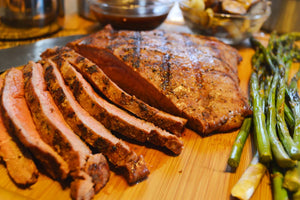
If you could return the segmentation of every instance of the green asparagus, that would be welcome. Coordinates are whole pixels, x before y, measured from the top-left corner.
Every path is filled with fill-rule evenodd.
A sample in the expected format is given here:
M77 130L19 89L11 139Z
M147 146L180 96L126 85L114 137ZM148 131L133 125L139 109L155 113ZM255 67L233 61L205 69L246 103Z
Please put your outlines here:
M297 82L296 78L292 78L291 82L288 89L287 88L288 101L290 106L293 113L294 119L294 126L293 135L293 139L299 149L300 147L300 98L298 94Z
M270 68L274 73L277 70L274 64L273 63L272 58L270 54L264 46L257 40L255 38L251 38L251 41L250 39L252 46L253 46L257 48L257 50L261 51L264 58L268 64L268 68L269 66Z
M288 128L285 121L284 110L285 98L286 84L284 78L279 79L279 85L277 95L276 111L277 111L276 115L277 119L277 126L279 137L283 144L287 152L291 158L295 160L299 160L300 158L300 151L297 146L294 142L290 135Z
M283 187L283 173L282 173L280 168L274 163L272 163L271 168L272 187L273 191L273 199L276 200L288 200L288 194L287 190Z
M266 127L265 120L266 120L263 108L262 107L262 99L259 92L259 88L258 84L257 75L254 71L251 76L250 83L250 93L253 106L253 120L255 132L255 136L257 147L259 153L259 157L261 162L269 162L272 160L272 156L270 143Z
M275 107L276 105L275 101L276 91L276 87L279 79L279 75L280 74L276 73L273 78L268 97L268 101L267 103L268 107L267 118L267 130L270 140L272 152L276 162L280 167L284 168L288 168L292 167L296 165L296 161L293 161L286 152L284 148L279 140L277 136L276 127L276 111Z
M288 105L285 104L284 107L284 111L285 119L290 130L294 130L294 125L295 121L294 123L294 118L292 110L290 109Z
M297 81L292 79L290 86L287 88L288 76L293 62L300 62L300 47L295 45L295 41L300 40L300 33L292 33L279 36L275 33L271 33L268 45L265 47L257 40L252 37L250 41L256 51L252 59L253 72L250 79L250 98L253 109L253 129L257 150L260 156L260 161L264 161L272 159L267 153L268 145L267 141L269 140L274 160L271 163L271 174L273 186L273 199L277 200L288 199L288 192L283 185L291 191L298 191L293 194L293 198L300 199L300 178L299 174L300 168L297 164L297 160L300 160L300 99L297 88ZM295 79L300 79L300 68ZM285 171L284 180L283 184L283 172ZM263 133L267 132L267 136Z
M292 199L295 200L300 200L300 188L299 190L294 193L293 192Z
M230 155L228 161L228 165L232 167L237 168L239 164L243 148L247 138L250 132L250 128L252 123L252 119L250 116L249 118L245 118L238 134L236 138L232 147Z
M284 177L283 186L285 188L292 192L296 192L299 188L300 190L300 166L298 162L298 165L295 167L287 171L286 172Z

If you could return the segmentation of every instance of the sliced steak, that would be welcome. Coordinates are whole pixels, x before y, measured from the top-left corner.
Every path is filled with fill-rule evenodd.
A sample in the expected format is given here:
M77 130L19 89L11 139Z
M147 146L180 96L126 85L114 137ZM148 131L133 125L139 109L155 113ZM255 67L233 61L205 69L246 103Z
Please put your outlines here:
M147 141L155 145L165 147L170 150L176 154L179 154L182 150L183 144L181 140L176 136L155 126L151 123L142 120L137 118L123 110L108 102L102 98L95 92L91 86L73 66L61 58L59 56L52 59L53 61L57 63L61 73L63 76L65 81L69 86L73 93L76 99L84 109L88 112L99 121L108 129L119 133L133 139L141 142L145 142Z
M38 171L35 164L32 159L31 155L23 145L13 136L9 134L5 126L1 113L0 114L0 156L5 163L9 175L14 182L18 185L23 187L25 186L29 186L37 182L38 178ZM0 93L2 93L3 87L3 78L0 77Z
M91 156L90 155L86 162L83 169L77 171L76 176L75 174L73 175L74 179L75 180L71 182L71 197L74 199L82 200L80 199L88 200L93 198L94 194L98 193L106 184L108 181L110 176L109 167L109 166L106 159L103 155L104 154L95 154Z
M125 109L144 120L151 122L157 126L162 128L173 133L178 136L181 136L181 134L187 121L186 119L168 114L148 105L134 96L132 96L124 91L108 78L102 70L94 63L78 54L74 51L66 47L59 48L49 49L41 55L44 57L57 56L61 57L65 59L75 67L89 82L107 98L114 103L121 107Z
M105 184L109 178L108 162L103 163L104 158L99 158L99 155L104 156L101 154L92 155L90 150L87 146L72 130L67 124L59 110L55 104L53 99L47 88L44 78L43 69L39 63L30 62L24 67L23 71L25 82L25 96L33 117L35 123L44 141L50 145L66 160L69 166L71 175L76 183L79 179L81 184L71 184L71 195L75 194L80 196L72 196L73 199L91 199ZM85 171L91 168L96 168L99 170ZM86 175L90 176L92 179L85 179ZM88 161L92 159L92 163ZM88 189L87 186L91 186Z
M42 140L38 132L34 123L28 107L25 100L24 93L24 82L23 75L22 71L14 68L8 71L5 78L5 82L2 94L1 101L3 107L4 115L4 119L9 131L15 134L22 144L30 150L35 157L42 165L51 177L55 179L66 179L69 172L68 164L47 144Z
M76 134L77 134L90 145L103 154L108 157L109 161L117 167L126 168L126 176L129 183L134 183L146 177L149 173L149 172L142 156L137 156L135 152L130 149L126 144L117 138L99 122L81 107L66 84L65 84L62 76L56 66L56 64L49 60L44 60L43 65L45 73L45 79L49 90L56 104L61 111L66 121Z
M110 79L127 92L148 103L153 106L172 114L183 117L188 119L188 126L202 135L207 135L213 132L222 132L229 131L240 126L244 118L252 113L244 94L240 91L237 69L237 65L241 58L236 49L210 38L183 33L174 33L157 30L145 32L129 31L116 31L108 26L96 33L67 44L77 52L89 59L99 66Z

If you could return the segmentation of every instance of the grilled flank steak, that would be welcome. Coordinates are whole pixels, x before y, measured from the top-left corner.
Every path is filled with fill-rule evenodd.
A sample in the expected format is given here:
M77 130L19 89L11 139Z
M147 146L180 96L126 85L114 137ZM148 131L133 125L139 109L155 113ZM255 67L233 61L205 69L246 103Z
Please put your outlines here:
M161 146L166 148L176 154L180 154L182 150L183 146L183 142L176 136L168 132L157 127L153 124L140 119L132 115L125 111L110 103L100 96L94 91L92 87L74 67L62 58L58 57L55 57L54 62L57 62L57 65L65 81L71 90L76 99L79 103L90 115L94 117L100 122L108 129L140 142L149 142L157 146Z
M44 141L48 144L60 155L65 159L69 166L70 170L70 174L73 179L71 183L71 195L73 199L90 199L103 187L104 187L110 176L108 164L105 158L102 154L93 154L86 144L78 137L68 125L61 114L47 88L44 78L43 67L38 63L30 62L23 68L25 87L25 97L33 116L34 121ZM99 169L97 170L90 170L92 169Z
M45 170L52 178L61 180L66 179L69 173L69 166L58 153L53 150L49 145L44 142L39 133L35 125L25 99L24 80L22 71L18 69L13 68L8 71L5 77L5 81L3 90L1 98L1 102L3 107L4 115L5 122L9 128L9 131L16 135L22 144L30 150L30 151L41 164Z
M123 141L117 138L106 128L79 105L68 86L64 82L63 78L58 69L55 63L51 62L51 60L44 60L43 65L45 72L45 79L49 90L56 104L61 111L66 121L76 134L82 138L87 143L99 152L103 153L115 167L119 167L124 168L126 172L125 174L129 183L134 183L147 177L149 173L144 160L142 156L137 156L135 152L130 149Z
M80 55L70 48L65 47L57 48L49 49L42 54L43 57L56 57L63 58L75 67L98 91L115 104L132 113L140 118L145 120L151 122L157 126L170 132L178 136L181 136L181 134L187 121L186 119L169 114L161 111L155 108L150 106L136 97L131 95L127 93L119 87L111 80L107 76L97 65L86 58Z
M76 51L96 64L103 70L105 74L124 90L155 107L172 114L183 117L188 119L188 126L204 136L216 131L221 132L229 131L240 126L245 116L251 115L251 110L246 99L239 86L239 81L237 71L237 66L241 58L236 49L222 43L212 38L182 33L174 33L157 30L145 32L131 31L119 31L113 30L109 25L103 29L96 33L70 43L66 46L73 48Z
M31 156L27 149L17 140L16 136L10 134L5 126L3 117L0 112L0 156L5 163L7 170L9 175L16 184L23 187L32 185L37 182L38 176L38 171L34 162L33 161ZM0 93L2 93L4 80L0 76Z

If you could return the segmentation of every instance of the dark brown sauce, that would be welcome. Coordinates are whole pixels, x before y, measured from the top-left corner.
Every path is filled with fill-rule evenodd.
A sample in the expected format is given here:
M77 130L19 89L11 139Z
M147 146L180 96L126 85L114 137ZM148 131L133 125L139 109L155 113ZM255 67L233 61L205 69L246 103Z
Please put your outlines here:
M115 15L98 13L94 12L95 15L98 20L103 26L107 24L111 24L114 29L118 29L137 30L151 30L157 28L166 18L168 14L168 13L160 15L154 16L142 16L126 17L119 15Z

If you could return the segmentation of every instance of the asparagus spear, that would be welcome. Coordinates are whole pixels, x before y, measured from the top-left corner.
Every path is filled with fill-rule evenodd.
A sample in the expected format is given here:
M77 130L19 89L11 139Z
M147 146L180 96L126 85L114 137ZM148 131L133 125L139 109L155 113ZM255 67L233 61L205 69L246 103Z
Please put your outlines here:
M290 32L292 33L288 33L281 36L279 38L280 41L285 41L292 38L292 39L296 41L300 40L300 32Z
M228 161L228 165L235 168L238 167L240 160L240 159L244 145L249 134L252 122L252 118L245 118L239 132L233 144ZM256 53L252 56L252 60L251 61L255 71L260 75L257 76L262 76L265 70L263 69L265 68L260 67L263 60L263 55L258 52L260 51L256 51Z
M300 166L298 162L298 165L295 167L287 171L286 172L284 177L283 186L284 187L290 191L293 192L298 191L296 190L300 189Z
M267 130L269 137L275 161L288 159L290 163L294 165L296 163L291 159L299 159L299 150L295 138L292 139L289 133L285 120L287 121L291 130L294 130L294 122L296 125L296 117L294 113L285 103L285 97L283 88L286 87L287 78L291 65L293 61L300 62L300 49L294 45L294 40L300 40L300 33L289 34L277 37L275 33L271 35L268 46L265 48L259 41L252 38L251 42L256 51L252 59L253 70L258 78L258 80L266 80L266 77L273 75L279 72L283 74L279 85L278 94L276 98L277 102L274 110L275 96L273 100L270 97L274 95L272 86L270 90L266 90L264 95L268 94L267 111ZM255 104L262 107L261 98L263 97L256 94L254 89L258 88L259 83L253 86L252 77L251 75L250 84L251 99L253 102L253 116L254 126L255 133L263 127L263 116L257 119L254 115L257 113L261 114L261 109L256 109ZM282 183L283 177L278 168L274 168L273 173L273 183L274 199L288 199L287 191L282 188ZM294 198L300 197L300 190L293 195ZM260 152L260 147L259 138L257 138L257 142L258 152ZM287 173L287 179L291 173L298 168L294 167L291 171ZM280 139L283 144L283 147L278 138L276 132L276 127ZM288 167L288 165L283 165L280 161L282 167ZM274 121L275 110L276 112L276 117ZM276 144L278 148L274 148ZM287 151L283 151L285 147ZM288 155L292 156L290 159ZM276 118L278 122L276 124ZM255 136L259 136L257 133ZM268 106L273 104L273 106Z
M295 121L294 123L294 118L292 110L285 104L284 107L284 111L285 119L289 128L292 130L294 130L294 125Z
M287 152L291 158L295 160L299 160L300 158L300 152L297 146L294 142L289 133L289 131L286 124L284 116L285 93L286 89L286 85L285 81L282 77L279 81L279 85L278 89L277 98L276 108L277 112L276 117L277 115L277 126L279 137L283 144Z
M291 97L294 96L296 97L294 98L298 98L298 81L300 77L300 66L297 72L291 80L290 84L286 91L286 95L287 94L289 98L293 98ZM285 106L285 112L286 120L291 129L294 130L294 125L295 121L294 120L294 115L292 110L287 106ZM300 52L298 54L300 57ZM291 96L289 95L293 95ZM296 113L295 115L297 115Z
M293 58L294 62L300 62L300 48L295 48L291 53L291 57Z
M246 118L245 118L238 134L233 144L230 155L228 161L228 165L235 168L238 167L240 160L240 159L244 145L248 136L249 135L252 122L252 118L250 117Z
M268 97L268 101L267 103L268 107L267 118L267 130L270 140L272 152L276 162L279 166L284 168L288 168L292 167L296 165L296 161L293 161L285 151L284 147L282 145L277 136L276 127L276 112L275 105L276 87L278 82L279 76L278 72L277 74L276 72L273 78Z
M286 88L286 92L288 99L289 104L293 113L294 119L293 139L299 150L300 146L300 98L298 94L298 90L297 83L300 76L300 69L299 69L295 76L292 79L290 84L288 88ZM287 171L285 175L283 184L285 188L286 188L290 191L294 192L300 189L300 164L298 163L297 167L294 167L294 168Z
M295 114L295 118L297 118L297 126L299 126L299 112L297 112L299 108L296 102L299 102L298 89L297 84L298 80L300 77L300 68L298 71L292 79L288 89L287 92L288 95L291 100L292 98L295 102L296 101L293 106L292 104L294 103L290 103L292 108L293 108L293 113ZM293 138L298 147L299 147L299 132L298 134L299 129L298 128L294 128L294 131ZM300 200L300 188L298 188L298 190L294 193L293 194L293 200ZM300 53L298 53L298 56L300 56ZM299 168L298 169L299 171Z
M259 157L258 153L256 153L251 162L244 173L243 173L241 177L231 190L231 195L234 197L241 199L250 199L261 180L267 169L265 165L259 162Z
M294 116L294 122L293 139L294 141L298 147L299 149L300 147L300 98L298 94L297 81L297 80L293 78L289 87L287 91L290 106Z
M293 192L292 199L295 200L300 200L300 188L299 190L294 193Z
M250 40L251 44L263 53L261 54L263 55L265 60L272 71L275 72L276 70L276 68L273 62L271 54L267 50L259 41L252 37Z
M262 107L262 100L259 92L259 88L258 84L257 75L254 71L251 76L250 83L250 93L253 106L253 119L255 131L255 135L256 143L258 149L260 161L264 162L268 162L272 160L272 156L269 138L268 135L265 122L265 116L264 111Z
M288 200L288 194L287 190L283 187L283 175L280 168L274 163L272 163L271 168L272 187L273 191L273 199L276 200Z

